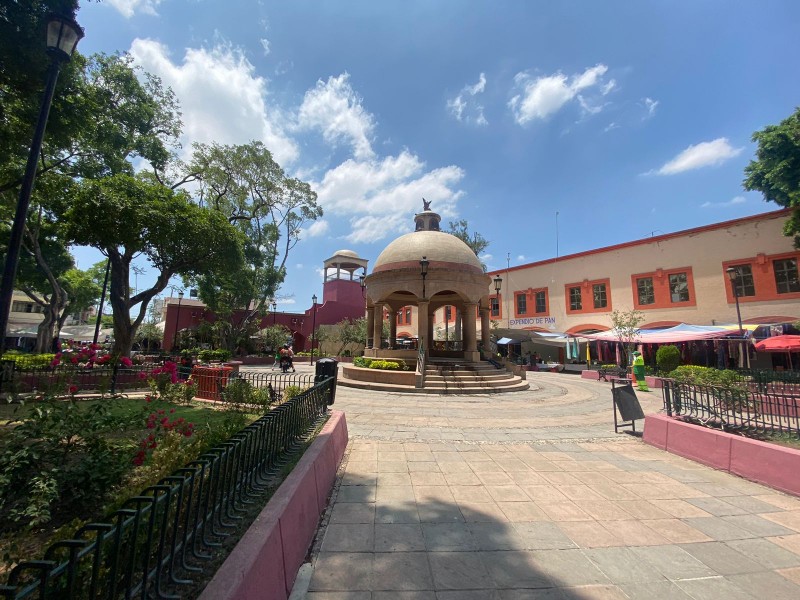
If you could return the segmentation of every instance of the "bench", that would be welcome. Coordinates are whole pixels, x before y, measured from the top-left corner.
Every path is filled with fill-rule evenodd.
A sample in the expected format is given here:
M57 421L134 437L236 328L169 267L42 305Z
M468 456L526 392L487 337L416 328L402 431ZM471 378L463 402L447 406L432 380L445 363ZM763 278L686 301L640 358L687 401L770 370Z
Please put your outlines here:
M607 368L602 368L598 369L598 380L608 381L617 380L627 380L628 376L627 369L620 367L611 367Z

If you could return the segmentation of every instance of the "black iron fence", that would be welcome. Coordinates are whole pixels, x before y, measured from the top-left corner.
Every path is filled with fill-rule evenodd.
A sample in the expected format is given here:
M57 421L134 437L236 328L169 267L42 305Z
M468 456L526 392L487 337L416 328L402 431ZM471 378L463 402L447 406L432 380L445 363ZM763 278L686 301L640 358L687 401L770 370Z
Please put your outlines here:
M727 431L739 432L761 436L779 433L800 437L800 389L782 386L761 389L758 385L745 382L737 386L723 387L681 383L667 378L662 384L665 412L671 416L681 416L708 426L720 428Z
M0 392L21 394L42 393L92 393L143 390L148 389L148 378L153 369L153 365L140 365L129 367L96 365L91 368L57 366L53 367L22 367L12 361L4 361L0 370Z
M47 549L43 559L22 562L12 570L5 585L0 585L0 596L10 599L56 599L177 598L201 577L215 550L232 534L243 517L268 489L271 477L285 466L289 457L298 450L326 413L326 406L333 401L335 378L328 378L301 394L281 404L231 438L132 498L106 522L88 524L78 530L73 538L55 543Z

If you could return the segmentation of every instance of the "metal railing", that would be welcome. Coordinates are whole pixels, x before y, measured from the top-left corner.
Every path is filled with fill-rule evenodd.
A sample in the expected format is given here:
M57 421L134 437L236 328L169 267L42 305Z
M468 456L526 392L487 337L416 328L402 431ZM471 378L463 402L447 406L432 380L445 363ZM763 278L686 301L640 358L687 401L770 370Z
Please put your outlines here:
M92 368L70 367L59 366L55 367L21 368L17 365L8 365L4 363L0 380L0 392L8 393L27 394L39 392L51 392L62 393L73 387L77 393L117 392L148 389L148 374L152 372L153 365L134 366L130 368L96 365Z
M231 438L127 501L123 508L113 513L107 522L87 524L78 530L73 538L55 543L48 548L43 559L22 562L12 570L5 585L0 586L0 597L11 599L53 599L180 598L181 588L191 586L203 573L203 563L209 564L214 550L221 547L225 538L235 534L238 525L270 487L270 479L288 463L287 458L298 450L325 414L334 389L335 378L328 378L312 388L278 406Z
M417 359L416 372L420 374L419 378L417 380L417 385L414 387L420 388L424 388L425 382L426 358L424 348L424 344L422 338L419 341L418 355Z
M665 410L668 416L681 416L708 426L720 428L724 430L760 435L775 433L789 434L800 437L800 389L776 391L772 389L762 391L756 386L727 387L707 386L679 382L665 378L662 390Z

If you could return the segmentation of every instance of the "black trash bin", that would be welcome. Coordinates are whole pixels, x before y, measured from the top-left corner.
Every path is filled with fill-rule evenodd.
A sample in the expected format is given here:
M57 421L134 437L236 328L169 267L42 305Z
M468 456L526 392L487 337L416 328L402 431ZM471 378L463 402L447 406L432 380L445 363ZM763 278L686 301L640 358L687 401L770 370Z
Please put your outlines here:
M316 363L315 380L315 385L329 378L333 378L330 396L327 403L329 406L334 404L335 399L336 385L338 374L338 361L331 358L321 358Z

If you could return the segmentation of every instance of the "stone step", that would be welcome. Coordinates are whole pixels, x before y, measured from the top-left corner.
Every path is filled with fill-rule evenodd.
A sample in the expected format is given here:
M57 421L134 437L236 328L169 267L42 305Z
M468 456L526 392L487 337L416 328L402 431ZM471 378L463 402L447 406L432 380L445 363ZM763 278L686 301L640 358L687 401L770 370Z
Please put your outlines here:
M442 375L434 373L426 373L425 378L426 381L500 381L510 379L514 377L512 374L505 372L503 373L489 374L485 375L479 374L463 374L458 376Z
M516 385L517 382L522 381L518 378L499 381L431 381L425 380L425 389L454 388L503 388Z
M457 386L450 386L446 388L416 388L409 386L391 384L367 382L341 378L338 384L348 387L378 391L427 394L446 395L482 394L503 393L528 390L530 386L527 381L519 380L512 385L499 387Z

